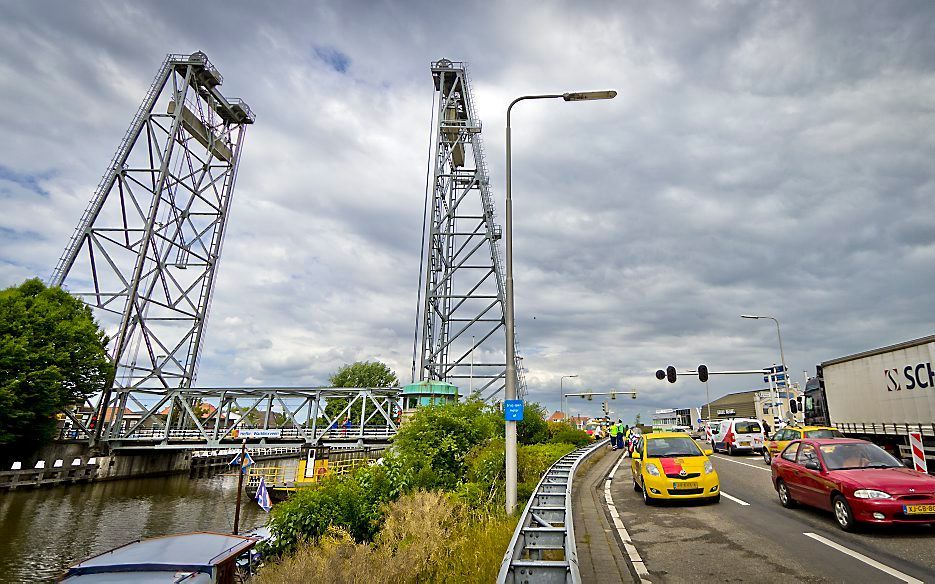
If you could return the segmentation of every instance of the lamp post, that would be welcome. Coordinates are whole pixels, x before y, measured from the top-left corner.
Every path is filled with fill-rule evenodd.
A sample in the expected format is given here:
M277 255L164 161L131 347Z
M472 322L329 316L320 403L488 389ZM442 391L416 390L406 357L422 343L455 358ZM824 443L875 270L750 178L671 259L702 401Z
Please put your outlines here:
M784 378L786 381L785 385L788 389L790 386L789 381L789 371L786 365L782 341L779 321L774 317L767 315L740 315L740 318L757 320L758 319L768 319L773 320L776 326L780 352L781 362L783 369ZM782 406L778 405L779 411L781 418L782 412ZM781 403L781 400L777 399L777 403Z
M567 375L561 376L560 381L560 410L564 417L565 413L565 401L563 389L563 382L565 378L577 378L578 376L576 373L571 375Z
M504 310L504 317L506 330L505 339L506 366L505 375L505 400L516 400L516 374L514 316L512 255L512 210L511 187L511 109L520 101L537 99L562 99L566 101L582 101L614 98L617 91L595 91L593 92L572 92L561 94L546 94L522 96L515 99L508 106L506 116L505 219L506 300ZM517 472L517 422L507 420L505 424L505 473L506 477L505 494L507 513L512 514L516 506Z

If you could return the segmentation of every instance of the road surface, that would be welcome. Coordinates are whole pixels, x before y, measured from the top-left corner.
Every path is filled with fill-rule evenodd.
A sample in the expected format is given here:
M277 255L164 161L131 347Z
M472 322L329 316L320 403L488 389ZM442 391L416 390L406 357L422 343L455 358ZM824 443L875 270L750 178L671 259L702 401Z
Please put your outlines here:
M759 456L741 456L713 455L712 460L720 478L723 497L719 504L670 503L647 507L633 487L629 458L623 459L610 486L612 504L626 529L615 538L620 546L628 536L639 553L649 573L646 579L655 583L702 582L781 582L846 583L935 582L935 528L924 526L888 528L870 527L853 534L839 530L830 513L805 508L787 509L781 507L771 483L769 468ZM605 511L610 515L610 506L605 503Z

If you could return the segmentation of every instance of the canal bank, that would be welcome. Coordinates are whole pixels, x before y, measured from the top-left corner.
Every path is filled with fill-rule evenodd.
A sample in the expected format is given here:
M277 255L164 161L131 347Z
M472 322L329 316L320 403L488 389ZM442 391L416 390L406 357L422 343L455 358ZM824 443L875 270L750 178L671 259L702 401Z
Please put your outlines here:
M237 478L233 474L199 478L177 475L142 479L130 479L0 493L0 583L28 583L55 581L67 566L91 556L138 539L174 533L197 531L231 532L235 505ZM268 515L254 502L245 498L241 515L242 531L264 525Z

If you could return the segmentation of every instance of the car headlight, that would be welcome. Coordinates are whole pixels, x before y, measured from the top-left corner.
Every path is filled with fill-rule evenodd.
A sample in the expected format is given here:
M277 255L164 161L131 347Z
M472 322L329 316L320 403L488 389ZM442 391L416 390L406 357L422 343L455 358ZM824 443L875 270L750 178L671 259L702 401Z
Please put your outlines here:
M660 472L656 465L651 463L649 463L644 466L647 472L647 473L653 476L660 476Z
M710 460L706 460L704 463L704 470L705 474L709 474L713 472L714 472L714 468L712 462L711 464Z
M870 489L859 489L854 491L854 497L864 499L888 499L892 498L890 494L882 491Z

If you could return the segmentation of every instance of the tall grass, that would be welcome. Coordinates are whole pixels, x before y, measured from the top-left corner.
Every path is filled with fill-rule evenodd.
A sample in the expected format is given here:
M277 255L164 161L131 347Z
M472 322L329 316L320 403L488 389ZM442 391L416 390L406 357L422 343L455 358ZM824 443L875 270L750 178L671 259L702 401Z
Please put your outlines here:
M438 492L417 492L403 496L387 506L383 525L372 543L356 543L348 532L339 528L330 528L316 543L308 542L301 544L294 553L262 569L256 579L257 584L282 584L306 581L339 584L351 583L400 584L430 582L487 583L495 580L505 550L516 524L516 519L501 515L480 517L448 495Z

